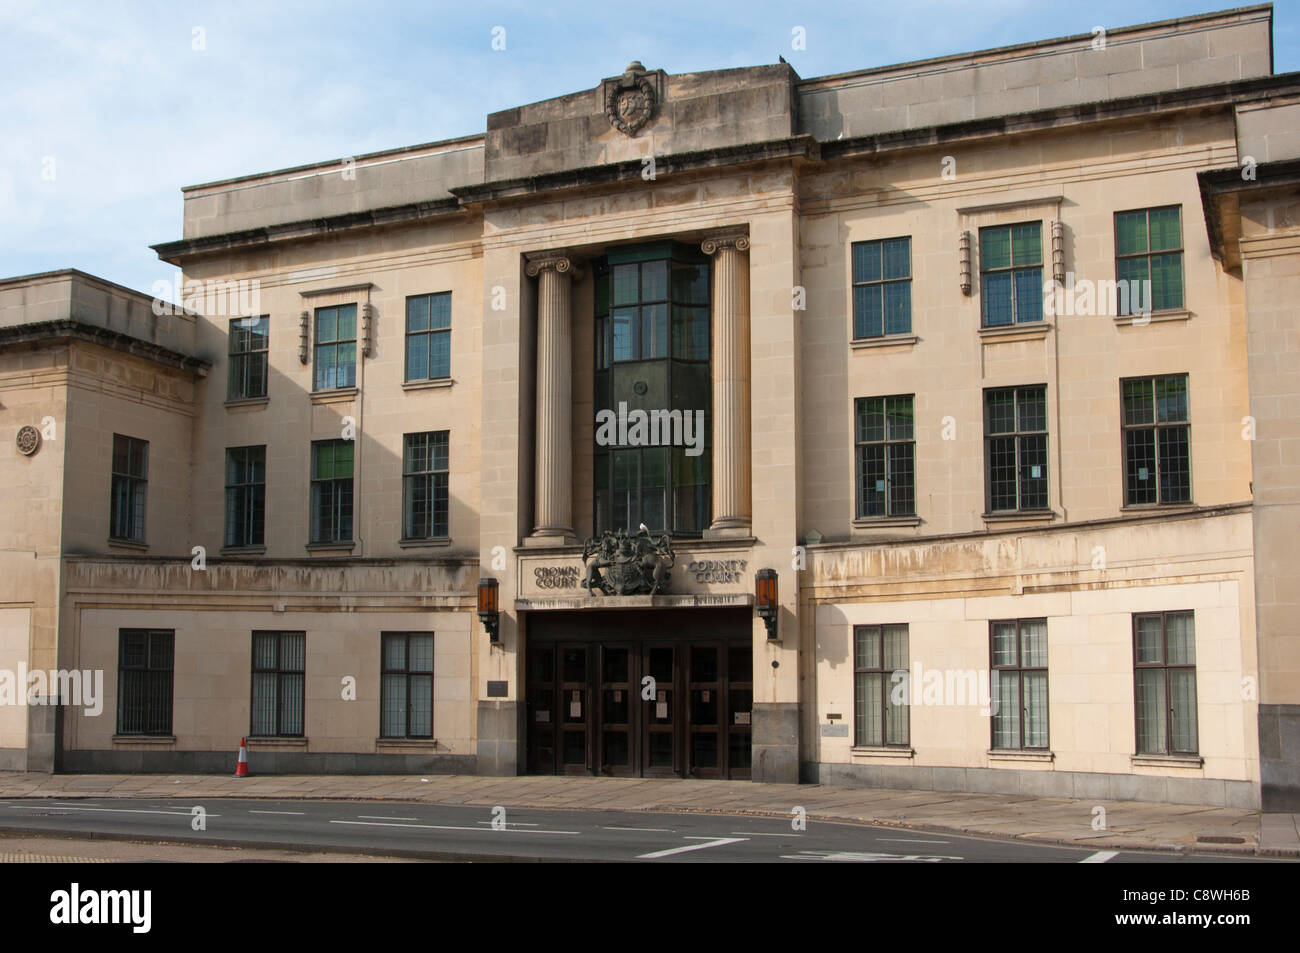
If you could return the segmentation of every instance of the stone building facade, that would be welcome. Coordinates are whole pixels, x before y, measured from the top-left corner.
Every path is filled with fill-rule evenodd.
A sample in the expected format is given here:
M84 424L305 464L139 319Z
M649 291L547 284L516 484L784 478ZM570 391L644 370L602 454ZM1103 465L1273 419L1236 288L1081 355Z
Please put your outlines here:
M786 64L678 75L637 64L585 91L488 115L484 134L185 188L183 237L155 249L184 272L187 308L158 315L157 300L72 271L0 281L0 387L6 426L50 433L4 452L12 512L3 529L0 658L12 667L103 673L102 712L74 703L0 707L0 762L5 768L224 772L245 735L255 770L679 775L1275 807L1300 804L1300 648L1293 560L1300 503L1300 376L1293 370L1300 257L1300 75L1274 75L1268 5L807 80ZM662 537L674 560L660 592L618 595L583 587L602 534L621 529L635 554ZM477 613L480 579L496 581L495 639ZM774 574L772 613L755 604L758 571Z

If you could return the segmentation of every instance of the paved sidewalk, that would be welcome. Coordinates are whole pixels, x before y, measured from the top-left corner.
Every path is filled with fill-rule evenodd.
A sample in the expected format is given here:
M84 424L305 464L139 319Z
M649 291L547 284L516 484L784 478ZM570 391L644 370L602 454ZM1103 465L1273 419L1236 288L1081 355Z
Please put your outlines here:
M1244 809L1134 802L1105 802L1074 799L722 781L524 776L504 778L449 775L407 776L256 776L241 780L225 776L173 775L55 775L0 772L0 798L133 797L199 799L224 797L401 800L454 804L596 810L742 813L789 817L800 806L811 820L870 823L908 828L1007 837L1093 849L1146 849L1264 854L1300 858L1300 837L1296 815L1264 815ZM1104 808L1104 829L1093 829L1101 817L1096 808Z

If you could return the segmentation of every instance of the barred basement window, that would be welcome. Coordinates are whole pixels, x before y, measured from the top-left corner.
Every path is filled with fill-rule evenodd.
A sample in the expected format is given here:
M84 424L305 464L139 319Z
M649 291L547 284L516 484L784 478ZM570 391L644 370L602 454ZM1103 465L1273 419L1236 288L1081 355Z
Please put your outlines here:
M344 440L312 442L311 499L311 543L348 542L352 541L353 491L353 442Z
M1045 385L987 390L985 396L986 503L989 512L1046 510L1048 506L1047 456L1048 448Z
M1115 213L1116 274L1119 282L1136 282L1137 294L1129 293L1124 313L1129 314L1148 309L1154 311L1182 309L1184 302L1183 273L1183 254L1181 234L1181 206L1166 207ZM1135 306L1140 299L1143 307Z
M305 632L268 632L254 631L252 635L252 671L250 736L301 737L304 732Z
M1188 412L1188 375L1121 380L1123 412L1125 505L1181 503L1190 502L1190 428Z
M906 746L909 742L908 626L904 624L888 625L860 625L854 627L855 731L854 746Z
M1035 222L980 229L980 262L982 321L984 327L994 327L1041 321L1043 297L1041 222Z
M229 360L228 399L233 400L265 397L267 393L269 332L268 326L269 316L232 319L229 324Z
M1048 726L1047 624L1045 619L990 621L991 667L997 679L991 692L997 707L992 713L992 747L996 749L1046 749L1049 743Z
M382 633L381 718L381 736L385 738L432 738L432 720L433 634L413 632L389 633Z
M119 633L119 662L117 734L170 735L172 731L174 647L174 630L121 629Z
M114 433L110 495L110 538L141 543L145 542L146 491L147 483L148 441Z
M334 307L318 308L315 313L315 366L314 389L318 391L356 386L356 328L357 308L355 304Z
M451 292L413 296L406 299L406 362L405 381L410 382L450 378Z
M854 339L911 333L911 300L910 236L892 239L853 243L852 248Z
M1197 754L1198 748L1194 615L1192 611L1134 614L1133 625L1135 671L1136 743L1138 754Z
M405 434L404 441L403 486L403 539L425 539L448 536L448 484L449 476L448 447L449 431Z
M914 467L915 451L913 405L913 395L857 399L856 404L857 489L857 518L915 515L915 485Z
M265 446L228 448L226 458L226 482L225 547L258 546L264 544L265 498Z

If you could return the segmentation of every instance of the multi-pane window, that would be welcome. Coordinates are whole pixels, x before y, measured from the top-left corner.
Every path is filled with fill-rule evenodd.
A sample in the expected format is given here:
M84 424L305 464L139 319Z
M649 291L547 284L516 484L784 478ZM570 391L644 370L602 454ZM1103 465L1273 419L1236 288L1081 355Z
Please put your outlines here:
M1137 614L1133 617L1135 674L1136 739L1138 754L1196 754L1198 750L1194 617L1192 610L1172 612Z
M1045 385L989 390L985 392L985 441L987 506L990 512L1045 510L1048 506L1048 485L1047 472L1048 442Z
M992 747L996 749L1046 749L1048 745L1047 623L1045 619L995 621L990 623L991 667L995 681L991 693L995 702L992 708Z
M1182 309L1184 300L1183 277L1183 254L1181 234L1181 207L1171 207L1120 212L1115 215L1116 269L1118 281L1127 283L1129 294L1119 296L1123 313Z
M698 537L710 524L712 457L710 339L710 264L697 247L665 243L615 248L594 264L595 362L593 393L597 414L625 414L627 425L597 427L593 457L593 507L596 533L646 524L653 532ZM650 415L639 425L635 419L642 414Z
M911 516L915 514L914 462L915 455L913 395L871 398L860 398L856 402L857 494L857 517Z
M660 359L668 356L669 324L669 280L670 262L666 259L616 264L610 267L609 283L610 307L607 332L599 321L598 328L608 334L609 355L613 362Z
M855 730L854 745L861 746L907 745L909 741L909 677L908 628L906 624L889 625L860 625L854 627Z
M406 302L406 368L405 381L410 382L450 378L451 292L407 297Z
M311 487L311 543L347 542L352 540L354 443L346 440L312 442Z
M225 490L226 498L225 523L225 547L261 546L264 542L265 502L265 446L250 446L227 449Z
M323 390L356 386L356 304L341 306L318 308L315 313L315 367L314 390Z
M275 632L255 631L252 636L251 736L302 736L304 730L305 632Z
M403 466L403 539L424 539L448 536L448 431L405 434Z
M433 633L382 633L381 718L381 736L387 738L432 738Z
M113 440L110 498L110 538L143 543L145 539L145 521L148 451L147 441L114 433Z
M997 327L1043 320L1043 295L1041 222L1007 225L980 229L980 255L982 322L984 327Z
M233 400L267 397L268 357L268 316L231 319L229 327L229 366L228 399Z
M1122 380L1125 505L1180 503L1190 502L1190 428L1188 412L1187 374Z
M911 332L911 295L910 236L892 239L854 243L852 247L854 338L859 339Z
M121 629L119 633L119 661L117 734L170 735L172 731L174 630Z

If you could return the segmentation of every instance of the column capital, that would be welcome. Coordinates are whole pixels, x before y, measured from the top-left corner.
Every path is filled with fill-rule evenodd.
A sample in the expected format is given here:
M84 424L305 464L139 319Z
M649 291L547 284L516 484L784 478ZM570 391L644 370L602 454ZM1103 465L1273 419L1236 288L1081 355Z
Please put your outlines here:
M543 252L526 255L527 263L525 267L526 274L532 278L544 271L552 271L562 275L568 274L573 278L578 280L581 276L580 264L572 257L565 252Z
M726 248L733 248L738 251L748 251L750 244L748 233L741 231L732 231L711 235L703 240L700 247L705 254L711 256Z

